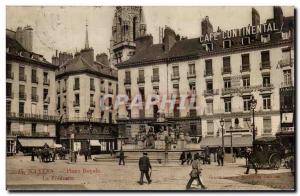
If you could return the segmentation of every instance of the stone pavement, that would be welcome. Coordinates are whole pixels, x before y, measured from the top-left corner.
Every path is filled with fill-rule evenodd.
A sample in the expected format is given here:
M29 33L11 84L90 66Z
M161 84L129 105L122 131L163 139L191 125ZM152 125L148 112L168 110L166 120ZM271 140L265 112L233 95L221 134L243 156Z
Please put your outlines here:
M170 162L167 166L156 163L152 163L153 170L151 178L154 181L150 184L139 185L137 182L140 174L138 168L138 163L129 163L124 166L119 166L117 162L96 162L91 160L84 162L83 157L79 157L78 163L71 164L64 160L58 160L54 163L41 163L37 161L31 162L29 157L17 156L7 158L7 183L8 189L51 190L71 190L69 189L84 190L185 190L186 183L189 179L189 173L191 169L190 165L181 166L178 162ZM255 175L244 175L245 168L243 166L242 162L235 164L227 164L223 167L218 167L215 162L210 165L203 165L203 174L202 179L209 190L277 190L288 187L273 187L267 184L260 184L259 180L251 184L251 180L256 179ZM268 182L274 178L278 181L286 181L286 178L292 179L289 174L289 170L284 169L278 170L259 170L259 176L263 175L268 176ZM194 181L193 190L200 190ZM278 179L278 176L284 176L284 179ZM283 173L289 175L280 175ZM246 180L244 179L250 179L250 182ZM274 174L279 174L274 177Z

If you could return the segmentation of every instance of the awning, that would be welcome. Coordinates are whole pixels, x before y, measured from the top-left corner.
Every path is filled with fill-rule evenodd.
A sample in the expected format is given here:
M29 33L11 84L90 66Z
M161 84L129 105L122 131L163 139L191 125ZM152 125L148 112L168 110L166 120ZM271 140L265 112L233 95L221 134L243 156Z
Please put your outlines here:
M252 135L241 135L237 136L233 135L232 142L232 146L235 147L248 147L252 146ZM222 137L212 137L208 136L210 137L203 138L201 142L200 143L200 147L203 148L207 146L210 147L215 147L222 146ZM224 139L224 147L231 147L231 137L225 136Z
M19 138L18 140L20 143L22 147L42 147L46 144L50 147L54 147L55 141L54 143L54 139L48 138Z
M98 141L100 140L90 140L90 145L93 146L101 146L100 142Z
M57 148L62 148L62 145L60 144L54 144L54 147Z

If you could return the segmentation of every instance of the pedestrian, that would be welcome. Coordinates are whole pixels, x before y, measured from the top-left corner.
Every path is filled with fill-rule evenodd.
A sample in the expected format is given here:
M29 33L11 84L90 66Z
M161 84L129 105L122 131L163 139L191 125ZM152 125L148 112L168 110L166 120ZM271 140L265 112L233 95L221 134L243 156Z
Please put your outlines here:
M85 149L83 153L85 158L85 162L87 162L88 156L89 152L88 154L88 149Z
M55 162L57 151L56 149L53 149L52 162Z
M217 150L217 158L218 166L223 166L224 162L224 152L222 148L221 147L220 145Z
M147 154L148 153L144 152L142 157L139 160L139 168L141 173L140 178L139 184L142 185L143 185L143 181L144 175L145 175L148 182L149 185L152 181L150 178L149 171L149 169L153 170L152 169L149 158L148 159Z
M124 152L121 148L119 156L119 164L120 166L122 162L123 164L121 165L125 165L125 157Z
M35 148L33 148L31 154L31 161L35 161L34 157L35 155Z
M39 148L37 151L37 157L39 160L39 162L42 162L42 150Z
M181 165L183 165L186 160L185 152L183 151L180 156L180 159L178 160L181 160Z
M198 159L194 159L194 161L192 163L192 171L190 173L190 178L186 186L187 191L189 188L190 190L191 184L192 184L194 180L197 180L198 181L198 185L200 185L202 189L206 189L206 188L202 182L200 177L202 172L202 167L201 169L200 163Z
M199 152L198 152L194 154L194 160L198 160L200 157Z
M247 160L248 160L247 169L245 173L245 174L249 174L250 166L253 166L251 167L255 170L255 174L257 174L257 168L255 162L255 157L253 153L253 152L254 151L249 148L247 148L246 153L245 155Z
M192 156L191 152L188 152L187 157L187 165L191 164L193 160L192 161Z
M205 163L210 164L210 151L208 146L206 146L204 152L204 157L203 164L207 164Z

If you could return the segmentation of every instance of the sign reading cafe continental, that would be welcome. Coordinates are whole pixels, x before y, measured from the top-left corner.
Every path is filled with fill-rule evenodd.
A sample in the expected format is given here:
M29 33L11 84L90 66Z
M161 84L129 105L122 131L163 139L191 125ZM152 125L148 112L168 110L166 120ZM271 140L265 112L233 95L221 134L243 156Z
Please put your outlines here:
M249 26L238 29L224 30L226 31L219 32L215 32L207 34L200 36L200 43L209 42L218 40L221 34L222 39L229 39L237 37L243 37L257 34L261 34L268 33L273 31L277 31L279 30L275 23L274 22L272 23L266 23L255 26L253 26L249 25Z

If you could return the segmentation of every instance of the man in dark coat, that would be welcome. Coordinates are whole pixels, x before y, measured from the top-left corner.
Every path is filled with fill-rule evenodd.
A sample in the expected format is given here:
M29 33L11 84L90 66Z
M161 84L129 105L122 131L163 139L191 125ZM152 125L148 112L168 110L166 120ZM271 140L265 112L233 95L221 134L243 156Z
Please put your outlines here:
M188 165L192 163L193 159L192 161L192 156L191 152L188 152L187 157L187 163Z
M219 146L217 150L217 158L218 166L221 166L219 165L223 166L224 162L224 153L223 149Z
M186 160L185 152L182 152L180 156L181 164L182 166Z
M35 148L33 148L31 154L31 161L35 161L34 157L35 155Z
M153 181L150 178L149 173L149 169L152 169L149 158L148 159L147 154L148 153L144 152L142 157L139 160L139 168L141 172L140 180L139 182L142 186L143 182L144 175L146 175L147 180L149 184Z
M206 146L204 152L204 157L203 164L207 163L210 164L210 151L208 146Z
M249 174L250 167L252 164L252 168L255 170L255 174L257 174L257 168L255 162L255 156L254 158L253 149L252 151L249 147L246 151L246 154L245 154L247 161L248 159L247 163L248 163L247 165L247 169L245 173L245 174Z
M119 156L119 164L120 166L122 161L123 165L125 165L125 159L124 152L121 148Z

